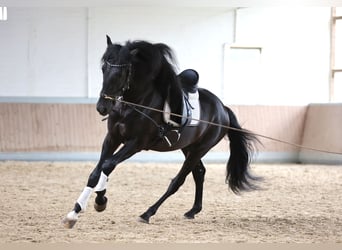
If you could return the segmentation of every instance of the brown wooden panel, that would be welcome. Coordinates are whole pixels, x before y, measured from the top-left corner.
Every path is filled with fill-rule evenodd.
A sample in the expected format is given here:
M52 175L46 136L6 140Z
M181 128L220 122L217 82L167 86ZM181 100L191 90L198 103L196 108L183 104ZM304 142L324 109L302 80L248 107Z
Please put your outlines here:
M310 147L315 147L324 149L329 151L342 152L342 104L315 104L309 106L307 114L305 130L303 136L303 144Z
M95 108L95 104L34 104L12 103L0 103L0 150L3 152L19 152L42 151L100 151L102 140L106 132L106 123L102 121Z
M254 106L250 105L241 105L239 106L231 106L231 108L234 112L243 128L247 129L259 134L295 143L300 144L302 139L302 135L304 128L305 116L307 108L306 106L274 106L258 105ZM259 151L270 152L298 152L299 149L291 146L259 137L262 145L258 146ZM227 141L224 141L214 149L219 151L227 147Z

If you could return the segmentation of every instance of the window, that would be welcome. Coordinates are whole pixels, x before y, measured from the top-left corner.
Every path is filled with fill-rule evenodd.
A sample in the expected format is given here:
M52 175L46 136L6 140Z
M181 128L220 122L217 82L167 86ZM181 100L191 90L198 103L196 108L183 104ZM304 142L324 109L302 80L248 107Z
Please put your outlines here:
M0 7L0 21L6 21L7 19L7 7Z
M333 7L331 11L331 60L330 65L331 63L330 76L330 102L342 102L342 7L333 8Z
M331 17L331 7L261 7L259 8L244 8L236 10L236 15L233 44L226 44L224 52L224 101L229 104L270 105L304 105L310 103L327 102L329 98L329 88L330 56L329 21Z
M225 58L224 75L224 86L228 88L225 91L225 97L229 103L239 104L241 101L241 96L244 96L244 103L254 104L259 102L258 96L255 95L255 91L259 88L261 83L260 79L262 70L261 69L261 56L262 48L258 46L254 46L238 45L232 44L234 45L225 45L225 50L224 54Z

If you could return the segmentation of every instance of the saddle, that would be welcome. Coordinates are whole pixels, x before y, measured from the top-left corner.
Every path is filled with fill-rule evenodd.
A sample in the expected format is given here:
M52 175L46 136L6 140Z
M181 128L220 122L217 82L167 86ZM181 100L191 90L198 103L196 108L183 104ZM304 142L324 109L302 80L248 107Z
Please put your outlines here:
M164 104L164 122L173 128L182 128L186 126L196 126L200 117L199 97L198 90L197 91L198 85L199 75L195 70L191 69L187 69L180 73L177 77L181 84L182 90L181 96L179 96L178 100L171 100L170 94ZM178 106L180 110L172 110L170 102L180 102ZM169 114L171 113L177 114L181 116L176 116Z

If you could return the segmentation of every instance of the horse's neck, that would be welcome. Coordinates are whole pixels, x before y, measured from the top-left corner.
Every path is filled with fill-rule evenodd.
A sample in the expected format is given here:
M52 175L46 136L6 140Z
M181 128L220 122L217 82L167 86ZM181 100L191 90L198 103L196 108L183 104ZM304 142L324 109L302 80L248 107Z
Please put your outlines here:
M124 96L124 100L137 104L147 106L154 108L161 108L164 102L162 97L160 93L156 90L152 88L146 88L148 89L137 91L133 91L126 96Z

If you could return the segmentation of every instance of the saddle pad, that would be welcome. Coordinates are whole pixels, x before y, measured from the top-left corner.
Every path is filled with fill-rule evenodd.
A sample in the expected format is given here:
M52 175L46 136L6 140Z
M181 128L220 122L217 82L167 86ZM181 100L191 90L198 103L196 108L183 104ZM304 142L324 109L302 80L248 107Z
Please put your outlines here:
M189 110L190 108L191 117L190 115L191 121L186 125L189 126L197 126L199 122L200 116L200 112L199 95L197 90L195 93L188 93L188 103L186 103L185 99L186 97L183 98L183 111L182 116L187 117L187 114L188 110L186 107L190 105ZM164 105L164 121L176 127L180 127L182 125L175 122L170 119L170 111L171 113L170 107L168 102L166 101ZM198 120L193 120L193 119L197 119Z
M200 112L199 95L197 90L195 93L190 93L188 94L189 98L188 100L191 106L191 118L192 118L190 123L189 126L197 126L199 122L200 116ZM197 120L193 120L193 119L197 119Z

